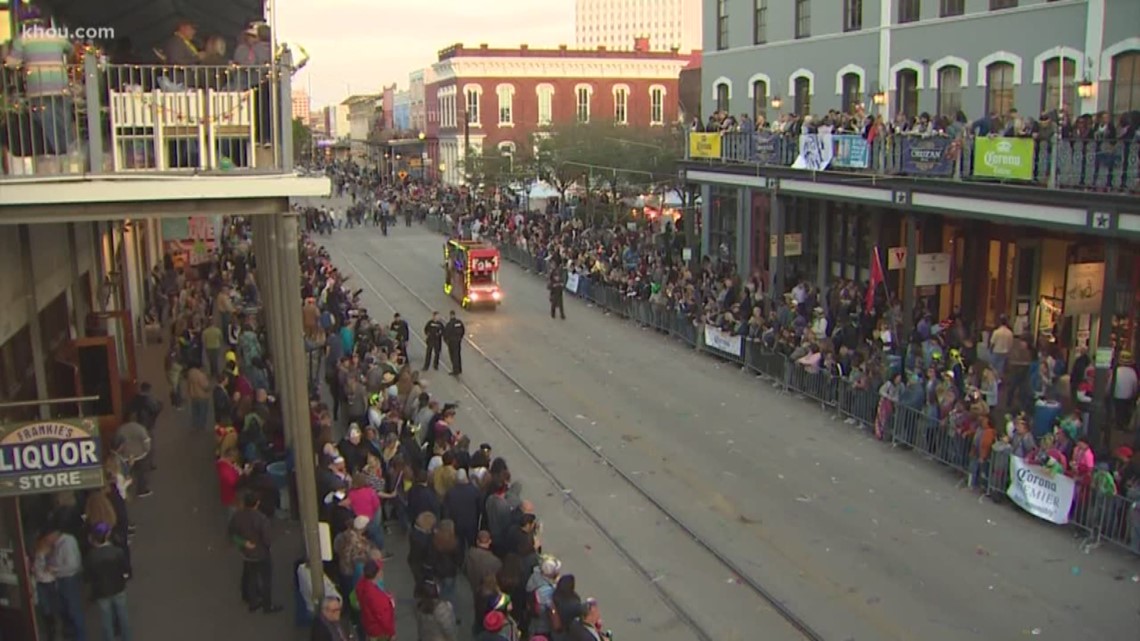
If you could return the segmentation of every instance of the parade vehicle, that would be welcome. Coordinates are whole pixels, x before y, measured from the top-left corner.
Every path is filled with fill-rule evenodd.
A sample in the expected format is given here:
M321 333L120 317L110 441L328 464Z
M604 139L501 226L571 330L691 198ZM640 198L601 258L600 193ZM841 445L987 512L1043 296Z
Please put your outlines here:
M498 275L501 260L499 250L489 243L471 240L451 239L444 246L445 293L461 303L463 308L487 307L494 310L502 303L502 291L499 286Z

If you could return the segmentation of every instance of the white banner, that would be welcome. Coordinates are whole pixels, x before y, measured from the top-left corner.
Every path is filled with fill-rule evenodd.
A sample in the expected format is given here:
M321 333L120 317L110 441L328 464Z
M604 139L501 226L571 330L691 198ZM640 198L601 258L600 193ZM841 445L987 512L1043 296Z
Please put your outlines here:
M830 127L820 127L816 134L801 134L799 138L799 153L791 168L819 171L825 170L831 164L834 154L832 131Z
M704 341L706 346L716 350L722 352L738 357L742 356L742 337L738 335L734 336L727 333L712 325L706 324L704 330Z
M1054 473L1043 467L1031 464L1016 456L1010 456L1010 481L1007 494L1010 499L1024 510L1041 519L1057 524L1067 524L1074 495L1074 481L1070 477Z
M570 292L576 294L578 290L579 284L579 274L575 272L569 274L566 281L565 285L565 289Z

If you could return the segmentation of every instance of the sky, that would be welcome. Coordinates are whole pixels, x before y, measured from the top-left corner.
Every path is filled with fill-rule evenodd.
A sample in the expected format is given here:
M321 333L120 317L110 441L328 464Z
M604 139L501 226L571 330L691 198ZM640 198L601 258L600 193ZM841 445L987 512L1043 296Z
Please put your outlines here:
M293 80L294 87L310 88L313 108L339 102L351 94L378 93L383 86L395 82L401 90L407 88L408 74L438 61L438 51L457 42L473 47L483 43L496 47L515 48L524 43L534 47L564 44L574 46L574 0L274 0L277 9L276 28L279 40L306 49L311 61Z

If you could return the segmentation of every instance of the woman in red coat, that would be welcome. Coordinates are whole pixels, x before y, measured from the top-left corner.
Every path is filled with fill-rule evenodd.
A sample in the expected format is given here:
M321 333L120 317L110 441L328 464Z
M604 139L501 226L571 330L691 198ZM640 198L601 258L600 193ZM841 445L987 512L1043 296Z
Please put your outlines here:
M360 610L360 620L366 641L390 641L396 634L395 621L394 602L392 598L381 586L380 565L375 561L369 561L365 564L363 575L356 585L354 591Z

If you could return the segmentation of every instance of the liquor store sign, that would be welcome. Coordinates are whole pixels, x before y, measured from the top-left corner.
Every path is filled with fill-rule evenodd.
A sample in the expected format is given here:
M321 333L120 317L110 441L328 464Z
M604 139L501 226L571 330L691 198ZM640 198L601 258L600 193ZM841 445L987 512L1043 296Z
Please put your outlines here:
M62 419L0 426L0 497L44 493L101 487L104 479L97 422L87 419Z

